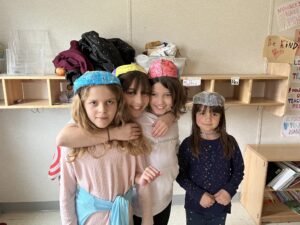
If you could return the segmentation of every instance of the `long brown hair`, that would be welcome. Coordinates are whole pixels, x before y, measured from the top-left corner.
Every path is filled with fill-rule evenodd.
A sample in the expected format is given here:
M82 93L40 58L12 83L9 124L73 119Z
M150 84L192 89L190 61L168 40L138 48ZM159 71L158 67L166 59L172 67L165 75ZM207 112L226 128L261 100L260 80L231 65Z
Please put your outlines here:
M201 131L196 122L196 114L199 112L206 112L207 109L211 112L216 113L220 113L221 115L219 123L216 129L216 132L220 134L221 143L224 150L224 154L226 158L230 158L233 155L235 148L236 143L234 138L227 133L226 128L226 124L225 111L224 106L207 106L200 104L193 104L192 113L192 121L191 140L192 154L196 157L198 158L199 154L201 154L201 149L200 144L203 140L201 137Z
M92 123L89 118L84 107L84 102L88 97L91 86L87 86L82 88L73 98L71 111L73 119L78 126L83 129L86 133L94 134L102 130L106 130L106 128L99 128ZM124 123L134 122L124 103L123 94L121 86L116 84L109 84L111 85L106 85L112 93L114 93L116 97L118 105L117 106L117 110L114 118L109 127L116 127L121 126L126 124ZM135 140L125 141L111 141L117 144L120 148L129 152L129 154L135 155L142 154L147 154L151 152L151 148L148 142L142 137ZM77 156L81 156L89 147L82 147L80 148L74 148L72 152L69 155L70 161L74 161Z

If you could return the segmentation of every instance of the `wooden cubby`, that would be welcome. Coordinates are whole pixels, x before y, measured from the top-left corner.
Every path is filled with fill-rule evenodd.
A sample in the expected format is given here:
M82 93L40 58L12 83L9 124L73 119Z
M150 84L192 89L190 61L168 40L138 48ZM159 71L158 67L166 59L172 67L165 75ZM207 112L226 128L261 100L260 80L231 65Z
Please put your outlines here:
M186 90L189 102L186 107L191 108L192 97L197 93L201 91L216 91L225 97L225 105L228 106L264 106L274 114L278 116L284 116L288 90L289 78L291 71L290 65L286 63L268 63L267 74L220 74L198 75L189 76L183 75L180 79L197 79L201 80L200 86L186 87ZM2 90L0 88L0 108L66 108L71 104L60 104L58 99L61 91L66 83L65 78L53 75L45 76L32 76L28 75L20 76L12 76L3 74L0 79ZM230 80L234 77L239 77L239 85L232 85Z
M238 75L234 74L214 74L186 76L182 76L181 79L201 80L201 84L198 86L190 86L186 87L187 96L189 101L188 106L190 109L193 95L202 91L214 91L219 93L225 97L225 106L264 106L275 115L280 116L284 116L287 98L289 81L291 70L290 64L284 63L268 63L267 74L242 74ZM231 79L237 77L239 81L239 85L232 85Z
M28 108L64 108L69 107L69 104L59 104L59 96L63 86L65 86L66 82L65 77L55 76L57 75L33 76L28 75L24 76L1 75L0 77L1 87L0 91L2 91L3 99L0 92L0 108L5 109Z
M257 145L247 145L244 155L245 167L245 174L242 185L241 194L241 203L253 219L257 225L260 225L266 223L295 222L300 222L300 215L297 214L291 211L288 207L281 203L271 204L264 204L264 199L268 192L275 191L266 186L266 181L268 165L269 162L290 161L300 161L300 144L259 144ZM300 185L292 188L295 190L300 190Z

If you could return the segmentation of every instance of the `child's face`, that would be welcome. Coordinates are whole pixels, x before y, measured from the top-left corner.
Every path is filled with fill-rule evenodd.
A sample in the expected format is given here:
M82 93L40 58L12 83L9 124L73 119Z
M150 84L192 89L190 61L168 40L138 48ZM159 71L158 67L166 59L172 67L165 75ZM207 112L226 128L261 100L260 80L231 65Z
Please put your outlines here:
M109 125L110 125L114 118L117 110L118 104L115 94L106 86L104 85L100 85L98 86L94 86L89 89L88 97L87 98L84 102L84 107L88 116L88 117L93 124L99 128L105 128Z
M171 110L173 105L173 99L170 91L160 83L158 82L152 86L152 91L150 101L150 106L153 113L158 116L162 115Z
M140 117L149 103L149 98L150 100L149 94L145 93L142 89L141 86L136 89L135 88L135 84L133 81L132 83L126 92L124 92L124 98L129 110L130 114L135 118L136 118Z
M220 121L221 115L220 113L216 113L211 111L209 107L207 107L205 111L201 109L196 113L196 122L198 126L202 132L210 132L215 131L215 130L218 126Z

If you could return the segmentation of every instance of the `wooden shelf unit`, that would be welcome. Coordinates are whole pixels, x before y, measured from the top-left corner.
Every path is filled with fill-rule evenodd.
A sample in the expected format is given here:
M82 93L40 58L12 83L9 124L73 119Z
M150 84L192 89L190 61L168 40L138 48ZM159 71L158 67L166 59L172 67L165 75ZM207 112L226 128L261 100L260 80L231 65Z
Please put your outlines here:
M285 108L287 99L289 80L291 69L290 65L286 63L268 63L267 74L242 74L238 75L228 74L211 74L203 75L181 76L182 80L188 79L193 80L201 80L200 86L194 86L186 87L186 90L189 102L186 106L191 107L192 103L192 97L197 93L203 91L214 91L219 93L225 97L225 106L265 106L277 116L283 116L285 112ZM239 80L239 85L231 85L231 79L238 76Z
M268 63L267 74L243 74L239 75L229 74L214 74L204 75L182 76L181 79L201 79L201 86L186 87L188 98L190 102L186 105L189 109L192 105L191 102L193 95L201 91L215 91L226 97L225 106L264 106L275 115L280 116L284 115L286 106L289 80L291 69L290 65L286 63ZM58 100L61 89L61 84L66 82L64 77L54 75L44 76L29 75L19 76L3 75L0 75L0 108L6 109L23 108L67 108L71 104L59 104ZM231 85L231 77L239 77L239 85ZM30 86L33 87L30 91Z
M18 76L0 74L0 109L34 108L67 108L71 104L59 104L59 96L62 88L67 82L64 77L53 75L38 76L34 75Z
M258 225L265 223L296 222L300 222L300 215L297 214L291 211L288 207L281 203L273 204L268 205L264 204L264 196L273 189L266 187L266 181L268 164L269 162L290 161L300 161L300 144L260 144L258 145L247 145L244 155L245 167L245 174L242 186L241 195L241 203L256 223ZM300 190L300 185L299 188L294 186L293 190Z

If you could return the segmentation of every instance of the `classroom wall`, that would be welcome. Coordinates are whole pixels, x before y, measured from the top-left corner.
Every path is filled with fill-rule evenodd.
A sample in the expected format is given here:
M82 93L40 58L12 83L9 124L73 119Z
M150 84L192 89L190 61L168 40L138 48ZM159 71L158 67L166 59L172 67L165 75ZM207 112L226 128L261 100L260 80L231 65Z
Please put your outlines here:
M169 41L175 43L179 48L182 56L188 59L185 69L184 74L225 73L243 74L260 73L265 71L265 62L262 56L262 50L265 37L269 34L285 35L294 38L294 29L278 33L277 22L273 15L273 7L285 1L279 0L258 0L246 1L230 0L224 1L212 0L208 1L194 0L161 0L157 1L149 0L92 0L86 1L72 0L25 0L0 1L0 42L7 45L9 38L9 34L12 29L40 29L49 31L52 47L56 53L68 49L70 40L79 40L82 33L92 30L96 31L103 37L107 38L118 37L128 42L140 53L143 49L145 43L154 40ZM45 202L58 200L58 183L48 180L47 172L55 146L55 136L70 118L69 109L22 109L8 110L0 109L0 202ZM284 138L280 136L280 129L282 118L274 116L261 107L250 107L228 107L226 111L228 132L236 138L243 152L247 143L300 143L296 138ZM191 123L190 113L186 113L179 122L181 140L189 135ZM180 195L185 192L175 183L174 195Z

